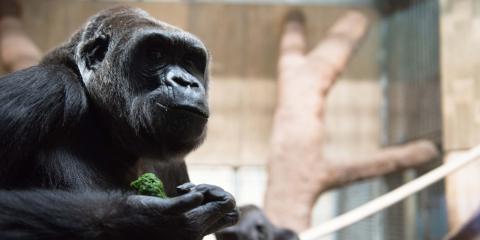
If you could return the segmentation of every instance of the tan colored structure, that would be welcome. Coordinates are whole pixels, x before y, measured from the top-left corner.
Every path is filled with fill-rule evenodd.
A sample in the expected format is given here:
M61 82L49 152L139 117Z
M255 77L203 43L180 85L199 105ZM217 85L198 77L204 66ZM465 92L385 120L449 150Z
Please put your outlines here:
M452 161L465 150L480 143L480 14L478 10L480 6L477 0L443 0L442 5L441 27L442 77L443 115L444 131L444 146L446 153L445 161ZM446 183L449 220L451 229L456 229L472 216L475 210L480 208L480 194L478 190L480 186L480 163L476 163L454 174L448 178Z

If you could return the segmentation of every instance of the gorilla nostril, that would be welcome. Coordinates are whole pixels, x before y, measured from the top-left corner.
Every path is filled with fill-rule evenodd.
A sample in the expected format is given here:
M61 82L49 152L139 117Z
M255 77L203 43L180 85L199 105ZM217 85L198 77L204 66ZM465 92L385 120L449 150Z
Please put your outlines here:
M185 78L178 76L173 76L171 79L171 81L183 87L187 87L198 88L199 86L199 84L194 81L186 80Z

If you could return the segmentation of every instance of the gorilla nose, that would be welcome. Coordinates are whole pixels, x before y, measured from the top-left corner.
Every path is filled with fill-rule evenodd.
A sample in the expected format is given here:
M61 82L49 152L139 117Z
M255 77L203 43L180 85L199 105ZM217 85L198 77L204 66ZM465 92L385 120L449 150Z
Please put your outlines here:
M165 104L177 109L199 115L204 118L208 118L209 115L208 106L206 95L206 87L201 79L190 73L180 66L172 66L167 68L162 80L166 88L164 88L170 98L170 102Z
M186 79L180 76L173 76L168 80L171 82L180 85L178 86L187 87L198 88L199 86L200 85L196 82L188 79Z
M183 69L177 68L173 68L168 71L166 78L167 84L170 85L181 88L199 88L200 86L199 80L187 72L186 73Z

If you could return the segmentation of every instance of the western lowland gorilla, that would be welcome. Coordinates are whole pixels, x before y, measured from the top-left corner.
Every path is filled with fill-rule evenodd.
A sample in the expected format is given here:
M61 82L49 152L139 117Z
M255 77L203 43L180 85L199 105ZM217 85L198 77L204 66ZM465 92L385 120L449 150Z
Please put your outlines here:
M297 240L299 239L297 234L289 229L279 228L273 225L259 208L253 205L248 205L240 207L240 221L234 226L228 227L214 234L218 240Z
M39 65L0 78L0 239L142 239L195 240L237 222L239 215L233 196L218 187L209 185L194 185L190 183L183 158L203 141L209 112L207 102L208 74L208 54L202 42L192 35L168 24L156 20L141 10L118 6L95 15L66 43L48 53ZM145 171L155 171L164 182L169 199L136 195L130 191L129 183Z

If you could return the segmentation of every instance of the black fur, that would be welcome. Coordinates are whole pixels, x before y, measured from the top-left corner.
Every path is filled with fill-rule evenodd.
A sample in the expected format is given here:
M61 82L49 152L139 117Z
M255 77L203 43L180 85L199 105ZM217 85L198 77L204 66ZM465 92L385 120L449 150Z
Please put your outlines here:
M0 239L176 239L195 240L236 222L238 215L233 197L217 186L185 184L189 181L183 157L203 141L208 117L207 92L208 84L207 53L202 43L192 35L170 25L157 21L141 10L121 7L102 11L94 17L66 43L50 52L39 65L0 78L0 210ZM170 199L162 200L157 198L135 195L129 192L129 183L144 171L155 171L163 181Z
M270 222L261 209L253 205L247 205L240 208L241 213L239 222L235 225L224 229L214 234L218 240L299 240L298 235L294 232L288 229L277 227Z

